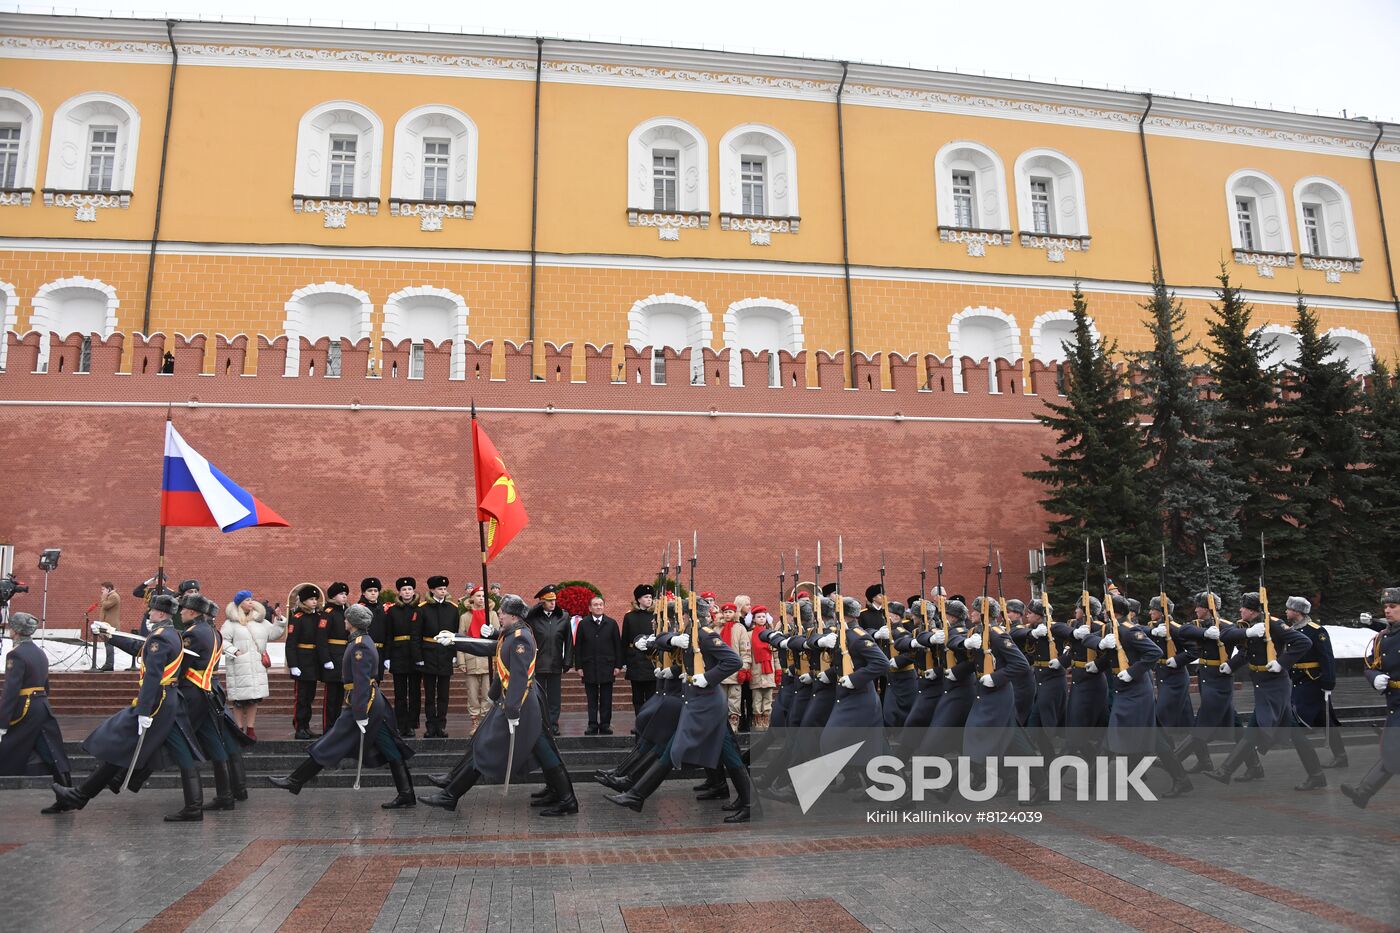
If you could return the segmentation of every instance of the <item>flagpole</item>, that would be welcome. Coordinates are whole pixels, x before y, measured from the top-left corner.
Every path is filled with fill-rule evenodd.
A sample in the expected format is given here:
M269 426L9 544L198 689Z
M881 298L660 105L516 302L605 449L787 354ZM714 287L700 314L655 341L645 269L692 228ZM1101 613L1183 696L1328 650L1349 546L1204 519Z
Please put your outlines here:
M169 460L165 452L165 447L168 437L169 427L167 427L165 434L162 438L162 496L158 550L158 569L156 577L156 591L161 590L164 586L165 553L166 547L165 492L169 485ZM167 426L173 423L171 406L168 402L166 422Z
M484 522L480 521L480 507L479 488L476 474L477 468L476 434L476 413L474 397L471 403L472 445L473 496L474 507L477 517L481 562L481 571L482 579L481 586L484 596L486 608L486 618L489 622L491 608L487 564L488 553Z

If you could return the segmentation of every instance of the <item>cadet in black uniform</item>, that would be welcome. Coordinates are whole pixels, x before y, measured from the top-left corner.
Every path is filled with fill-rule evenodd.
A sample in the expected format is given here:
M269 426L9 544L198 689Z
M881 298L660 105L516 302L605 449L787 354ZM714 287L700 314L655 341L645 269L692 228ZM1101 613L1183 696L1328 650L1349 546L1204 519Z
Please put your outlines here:
M313 738L310 729L311 708L313 704L321 669L317 657L316 636L323 617L320 608L320 591L316 586L308 584L297 592L298 607L291 614L285 643L287 668L295 684L295 702L293 722L295 740L308 740Z
M375 645L381 660L381 669L387 669L388 659L388 619L386 611L380 602L381 586L380 579L373 577L368 577L361 580L359 604L366 606L372 612L372 619L368 633Z
M1365 676L1373 688L1384 695L1387 707L1385 726L1381 734L1379 759L1357 786L1342 784L1341 791L1358 807L1365 808L1371 797L1387 783L1393 774L1400 773L1400 587L1388 587L1382 593L1386 628L1372 639L1365 656Z
M345 619L356 635L347 646L342 658L343 681L352 684L350 701L332 727L308 748L308 758L285 778L268 777L272 785L298 794L305 783L326 767L337 767L346 760L354 760L358 766L376 768L387 764L393 776L397 793L394 799L380 806L384 809L410 808L416 805L411 776L407 763L414 753L398 736L389 704L378 688L378 675L381 668L377 650L367 632L374 616L368 607L357 604L346 609Z
M621 636L625 662L625 676L631 687L634 715L639 714L642 708L657 691L658 684L654 665L646 650L636 648L636 640L655 634L655 618L652 588L650 584L639 584L634 589L634 608L626 613L622 621Z
M416 578L407 576L398 578L395 584L399 601L388 608L388 662L384 665L394 677L394 706L400 735L406 738L413 737L418 727L421 708L422 639L423 635L416 591Z
M448 713L451 681L457 650L439 644L434 638L439 631L457 632L460 622L460 608L450 600L449 577L437 575L428 578L429 598L419 604L422 665L421 669L424 700L425 726L424 738L447 738L446 725Z
M327 605L317 626L315 638L318 674L323 685L323 705L322 728L323 734L338 719L343 705L345 689L341 664L349 638L349 632L344 616L349 600L349 586L343 582L333 582L326 590Z
M71 788L71 769L63 747L62 735L47 698L49 665L46 653L31 640L39 621L29 613L15 612L9 616L9 629L15 643L6 657L4 691L0 698L0 775L22 775L51 774L56 784ZM41 812L50 813L62 812L62 805L57 803Z
M1325 628L1310 618L1311 604L1305 597L1289 596L1286 602L1286 618L1292 628L1308 636L1313 645L1289 671L1293 685L1292 700L1295 713L1304 727L1324 729L1333 758L1324 768L1346 767L1349 762L1340 729L1341 724L1331 706L1330 695L1336 684L1335 659L1330 638Z

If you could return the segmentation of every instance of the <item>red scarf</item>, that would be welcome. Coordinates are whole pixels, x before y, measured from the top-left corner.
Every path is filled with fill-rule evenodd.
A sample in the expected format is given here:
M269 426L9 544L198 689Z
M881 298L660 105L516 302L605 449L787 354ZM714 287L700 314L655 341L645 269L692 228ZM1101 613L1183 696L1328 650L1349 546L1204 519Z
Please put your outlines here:
M472 620L469 626L468 637L477 638L481 638L481 630L486 621L486 611L484 608L472 610Z
M774 669L772 659L772 648L766 641L759 637L760 633L764 631L764 626L756 626L753 632L752 647L753 662L758 665L763 674L774 674Z
M730 637L732 629L736 624L740 624L737 619L723 624L721 632L722 640L731 647L734 647L734 643L732 642Z

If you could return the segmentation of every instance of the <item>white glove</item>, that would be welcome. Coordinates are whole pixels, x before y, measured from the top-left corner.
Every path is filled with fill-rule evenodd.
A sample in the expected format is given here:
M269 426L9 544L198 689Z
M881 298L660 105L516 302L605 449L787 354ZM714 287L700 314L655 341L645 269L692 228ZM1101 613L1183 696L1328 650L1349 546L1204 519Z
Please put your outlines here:
M109 624L99 620L91 623L90 630L93 634L106 637L111 635L115 629Z
M982 641L980 633L974 633L967 636L964 640L963 647L968 650L977 650L982 648Z
M837 639L836 633L826 633L818 638L816 642L818 647L826 649L833 649L836 647Z
M810 685L813 679L810 673L803 673L798 678L800 683L804 685Z
M689 679L692 686L703 689L709 686L708 682L703 672L694 675Z
M1089 673L1093 674L1098 672L1097 662L1093 661L1086 662L1086 664L1084 669Z
M290 668L290 672L292 677L297 678L301 678L301 672L300 668L295 666ZM387 661L386 666L387 668Z
M1266 666L1266 671L1273 673L1278 673L1282 672L1281 664L1276 660L1268 662Z
M414 662L416 666L421 667L422 665L423 667L425 662L421 661Z
M940 628L935 628L930 634L929 641L934 644L943 645L946 641L946 633Z
M390 670L391 664L390 660L386 659L383 663L384 670Z
M1388 675L1381 673L1375 675L1373 679L1373 687L1378 691L1384 691L1388 688L1389 680Z
M979 678L979 682L985 687L992 688L995 684L994 677L990 674L984 674Z
M671 667L665 667L660 669L660 677L667 680L675 678L675 673Z
M1261 638L1265 637L1266 631L1265 623L1261 621L1251 625L1246 631L1247 638Z
M1171 657L1166 659L1166 666L1174 669L1178 667L1178 662L1176 657Z
M883 625L873 635L874 640L879 641L889 641L891 637L889 625Z
M925 679L934 680L938 679L939 675L939 670L931 668L925 670L922 675Z
M637 638L634 642L634 646L637 650L644 651L648 648L648 643L647 636L644 635Z
M896 669L899 665L899 661L897 657L893 657L888 659L888 667L892 670Z
M480 637L487 638L493 637L496 633L496 628L488 623L484 623L480 631Z
M1062 670L1062 664L1058 658L1051 658L1047 663L1048 668L1055 670Z
M659 666L654 669L654 677L657 679L661 679L663 675L662 673L663 669Z
M854 690L855 686L850 676L848 675L843 675L838 682L840 686L850 690Z
M1232 668L1228 662L1222 662L1219 666L1219 670L1221 674L1228 675L1232 673Z
M1048 632L1048 628L1046 624L1042 623L1034 627L1031 631L1031 636L1038 639L1041 638L1045 638Z
M507 719L509 733L513 735L516 731L520 721L517 717L517 719Z
M3 740L4 735L6 734L8 730L6 729L0 729L0 740Z
M334 668L334 662L328 661L323 664L323 668L329 670Z
M433 637L435 642L441 646L446 647L451 647L454 642L454 634L446 630L442 630Z
M1130 683L1133 679L1131 672L1127 670L1124 670L1119 672L1117 676L1119 680L1125 683Z
M362 720L356 720L356 724L361 732L362 734L366 732L369 721L367 718Z
M1167 636L1167 627L1164 622L1152 628L1150 634L1154 637L1160 638Z
M945 675L946 679L952 681L956 681L957 679L956 675L952 669L945 670Z
M1219 641L1221 637L1220 628L1216 625L1211 625L1204 630L1204 636L1208 639Z
M782 638L778 644L779 650L787 650L789 644L792 638Z
M1373 619L1372 614L1364 612L1359 615L1359 621L1362 626L1369 626Z
M1111 632L1104 635L1100 640L1099 647L1102 650L1112 650L1117 648L1117 642L1115 637Z
M681 632L672 636L670 642L670 648L687 649L690 647L690 638L689 634L685 632Z
M1083 640L1089 634L1090 630L1089 626L1087 624L1083 624L1073 629L1073 637L1077 640Z
M817 680L821 681L822 683L827 684L831 683L831 678L827 675L826 671L822 671L817 674Z
M138 735L143 734L152 726L154 719L150 716L138 716Z

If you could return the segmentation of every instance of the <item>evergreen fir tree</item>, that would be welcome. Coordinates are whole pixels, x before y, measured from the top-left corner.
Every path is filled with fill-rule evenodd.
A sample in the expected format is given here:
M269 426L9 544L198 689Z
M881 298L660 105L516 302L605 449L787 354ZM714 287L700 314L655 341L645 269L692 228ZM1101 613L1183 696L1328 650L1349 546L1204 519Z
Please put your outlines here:
M1127 379L1110 361L1117 348L1103 345L1091 332L1086 301L1077 283L1073 291L1074 341L1068 346L1066 402L1046 404L1047 411L1036 417L1054 433L1054 448L1040 456L1046 468L1025 474L1047 488L1041 504L1051 516L1048 550L1052 556L1049 576L1055 605L1067 607L1080 595L1086 538L1091 541L1093 567L1088 587L1095 596L1102 592L1099 539L1104 539L1113 575L1127 558L1133 576L1155 574L1155 565L1145 549L1153 545L1151 513L1141 489L1141 476L1146 463L1136 401L1127 393Z
M1285 396L1279 408L1293 451L1289 461L1292 497L1286 511L1301 529L1295 555L1283 554L1280 568L1286 575L1290 556L1301 564L1297 579L1311 579L1317 589L1298 593L1312 598L1317 612L1327 618L1356 614L1372 602L1370 556L1363 537L1369 523L1366 484L1359 466L1364 456L1358 388L1345 361L1337 356L1335 343L1319 331L1318 319L1298 295L1295 329L1300 345L1296 363L1289 365ZM1269 571L1272 579L1275 563L1271 556Z
M1207 396L1203 382L1204 367L1187 361L1201 349L1185 330L1185 312L1176 296L1169 292L1160 274L1154 270L1152 298L1144 306L1150 317L1144 322L1153 337L1153 349L1131 354L1147 414L1146 445L1150 465L1143 477L1145 492L1158 515L1157 537L1166 552L1165 581L1168 595L1178 602L1205 588L1203 545L1214 558L1211 583L1215 590L1234 600L1239 586L1225 555L1227 538L1231 534L1244 491L1233 472L1219 468L1232 456L1232 444L1216 433L1215 405ZM1162 549L1156 551L1160 565Z
M1400 379L1383 363L1377 361L1362 397L1362 426L1364 450L1362 472L1369 509L1365 536L1372 559L1372 577L1367 595L1372 596L1381 588L1400 584L1400 538L1394 531L1400 527Z
M1232 443L1232 456L1218 462L1216 467L1229 475L1244 495L1228 543L1229 559L1239 573L1243 590L1257 588L1261 533L1269 554L1266 583L1274 590L1288 589L1291 593L1305 594L1313 590L1312 580L1297 573L1298 528L1286 515L1292 480L1286 465L1292 449L1277 408L1278 379L1261 364L1266 351L1261 333L1252 326L1252 312L1222 264L1217 304L1210 305L1215 317L1207 323L1211 343L1204 347L1212 379L1209 390L1216 401L1216 434ZM1212 552L1213 578L1218 565Z

